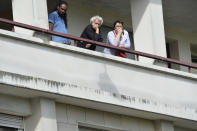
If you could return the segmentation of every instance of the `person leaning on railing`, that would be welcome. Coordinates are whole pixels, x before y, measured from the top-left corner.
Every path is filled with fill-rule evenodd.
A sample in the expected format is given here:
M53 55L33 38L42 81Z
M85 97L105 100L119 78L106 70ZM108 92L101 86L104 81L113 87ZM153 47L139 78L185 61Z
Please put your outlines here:
M49 30L51 30L57 32L66 34L68 33L67 28L67 12L66 14L68 7L68 6L67 2L63 1L60 1L57 6L55 10L54 12L53 10L53 12L49 14ZM61 37L57 36L54 36L50 37L50 40L61 43L66 44L70 44L70 41L66 38Z
M102 17L98 16L93 16L90 20L90 24L85 28L80 37L85 38L91 40L102 42L103 40L101 33L101 32L100 28L103 22L103 21ZM96 49L96 45L93 45L89 43L83 42L78 42L77 45L78 47L85 48L90 50L94 50Z
M126 48L129 49L131 44L130 41L129 35L127 31L123 28L123 25L124 23L118 20L116 21L115 21L113 25L114 29L114 30L109 32L107 36L107 44L108 44L122 48ZM127 58L127 54L126 56L125 52L120 51L112 49L105 48L103 53L110 54L121 57Z

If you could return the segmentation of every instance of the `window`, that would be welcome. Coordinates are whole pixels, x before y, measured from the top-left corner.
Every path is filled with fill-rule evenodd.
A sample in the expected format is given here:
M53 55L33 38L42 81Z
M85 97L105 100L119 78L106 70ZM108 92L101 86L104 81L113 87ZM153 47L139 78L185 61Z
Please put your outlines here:
M191 56L192 60L192 63L197 63L197 56L193 55Z
M78 122L78 131L129 131L129 129L123 128L121 126L121 128L109 126L100 124L92 123L90 123Z
M23 117L11 115L0 113L0 131L22 131L24 130L23 123Z
M191 52L191 55L192 63L197 63L197 44L191 44L190 48Z
M18 131L18 129L5 127L0 127L0 131Z
M107 131L105 130L99 129L86 127L82 126L79 126L79 131Z
M197 44L192 44L190 45L191 55L191 60L193 64L197 64ZM197 69L192 68L191 71L192 73L197 74Z

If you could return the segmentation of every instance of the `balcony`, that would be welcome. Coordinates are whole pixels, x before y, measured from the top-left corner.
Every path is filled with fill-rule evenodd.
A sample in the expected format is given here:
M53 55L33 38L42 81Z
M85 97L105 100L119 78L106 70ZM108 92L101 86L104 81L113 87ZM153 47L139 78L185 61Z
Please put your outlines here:
M0 68L0 82L1 80L0 92L3 93L27 98L44 97L55 99L60 102L73 104L74 105L102 110L129 115L151 119L167 119L171 120L178 119L179 124L184 121L192 120L188 122L197 121L196 98L197 75L193 74L166 68L150 64L146 64L132 60L117 57L105 54L99 52L95 52L75 47L53 42L47 44L41 39L18 34L16 33L3 30L0 30L0 61L1 59Z
M172 121L177 126L188 128L197 129L197 104L196 100L197 84L197 74L188 73L188 68L176 67L172 65L174 69L171 69L150 63L146 63L132 59L126 59L104 54L101 52L95 52L50 41L47 42L41 38L32 36L27 33L16 32L12 32L0 29L0 93L8 95L15 96L27 99L42 98L46 98L55 100L55 102L69 104L82 107L131 116L137 117L150 120L163 120ZM189 36L185 32L180 35L172 28L167 28L166 41L170 43L172 53L175 46L172 44L181 42L177 39L183 36L187 39L192 39L191 52L196 52L196 46L194 38L195 35ZM17 107L17 111L10 108L8 112L26 117L32 115L31 109L27 106L25 111ZM181 54L172 54L173 58L178 58L182 61L189 57L184 57L185 50L177 46L176 50ZM75 23L69 29L72 35L79 36L79 30L82 30L82 26L76 27L79 24ZM76 1L71 4L76 5L72 10L72 14L77 14L73 10L78 7L80 2ZM84 0L88 7L93 5L88 0ZM70 17L71 22L76 22L76 17ZM108 19L106 23L106 27L112 23ZM103 0L97 8L101 8L104 2ZM0 111L6 112L4 108L0 106ZM5 28L10 30L12 25ZM83 26L87 23L84 19ZM120 13L128 12L128 9ZM130 29L131 25L128 25L127 29ZM41 34L39 35L46 37L45 35ZM111 11L114 8L110 7ZM190 48L185 45L184 47ZM25 32L26 30L21 30Z

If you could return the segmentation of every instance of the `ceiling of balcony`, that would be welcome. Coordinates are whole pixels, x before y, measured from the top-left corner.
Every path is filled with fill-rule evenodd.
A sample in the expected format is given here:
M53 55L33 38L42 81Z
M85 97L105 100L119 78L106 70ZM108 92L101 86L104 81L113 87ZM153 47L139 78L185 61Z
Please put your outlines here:
M189 30L193 32L197 32L197 0L163 0L164 19L166 25L173 26L177 28L183 28ZM107 7L113 9L117 10L122 13L126 14L130 14L131 9L130 8L130 0L99 0L99 3L98 0L78 0L81 1L81 2L91 4L91 5L100 7L105 8Z
M164 16L165 23L171 26L179 27L190 30L190 31L197 32L197 0L163 0L163 4Z
M170 26L187 29L188 30L197 33L197 0L163 0L163 4L164 16L165 24ZM112 10L117 10L122 13L125 14L130 14L130 0L74 0L76 1L80 1L81 3L85 3L102 8L108 8ZM7 10L11 11L11 0L0 0L0 6L1 4L0 13L0 17L6 17L4 16L8 14L6 12Z

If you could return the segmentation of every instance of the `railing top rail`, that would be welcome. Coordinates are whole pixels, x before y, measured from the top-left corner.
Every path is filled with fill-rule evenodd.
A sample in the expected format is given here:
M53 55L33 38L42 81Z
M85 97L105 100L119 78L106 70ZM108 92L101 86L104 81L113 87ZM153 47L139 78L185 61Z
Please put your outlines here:
M138 51L126 49L114 46L101 42L99 42L82 38L67 34L64 34L57 32L52 31L47 29L41 28L34 26L29 25L17 22L2 18L0 18L0 22L3 23L19 27L32 30L39 32L42 32L47 34L54 35L67 38L73 40L78 41L82 41L96 45L103 47L110 48L110 49L114 49L122 51L129 53L134 54L138 56L141 56L154 59L161 61L167 62L168 63L172 63L184 66L191 68L193 68L197 69L197 65L194 64L190 64L185 62L163 57L151 54Z

